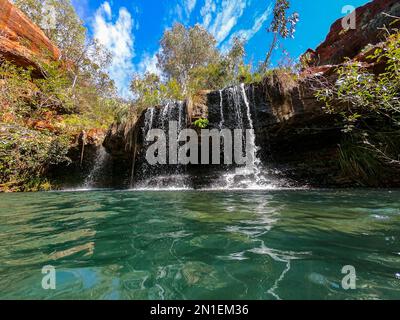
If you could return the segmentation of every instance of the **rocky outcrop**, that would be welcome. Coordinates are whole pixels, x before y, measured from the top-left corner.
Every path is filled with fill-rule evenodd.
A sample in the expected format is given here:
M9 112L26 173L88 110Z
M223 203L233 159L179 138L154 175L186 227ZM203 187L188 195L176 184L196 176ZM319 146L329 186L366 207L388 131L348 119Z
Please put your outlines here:
M355 13L356 17L356 29L343 30L342 19L338 19L332 26L326 39L315 51L310 49L308 50L311 60L311 65L315 66L332 65L339 64L345 61L346 58L354 58L369 44L374 45L382 41L387 32L381 28L385 26L389 29L399 28L400 22L393 23L393 16L400 17L400 2L397 0L375 0L367 4L356 9Z
M251 107L257 145L260 149L260 158L267 167L276 169L278 177L285 178L291 183L295 180L298 185L310 185L318 187L337 186L347 185L340 176L340 169L338 165L338 146L342 138L341 128L336 125L336 117L328 114L323 110L324 105L315 98L314 86L318 84L319 73L297 80L292 75L277 71L261 83L253 84L246 87L246 94ZM220 92L213 92L208 95L209 118L211 127L217 128L220 121ZM224 92L222 97L226 97L230 93Z
M53 187L67 188L82 185L98 161L99 156L105 136L106 130L94 128L79 132L66 127L64 120L66 110L57 102L52 102L50 110L32 108L32 113L20 114L14 111L13 105L0 101L0 135L11 139L10 147L5 154L0 154L0 160L5 160L7 155L20 148L19 144L27 140L24 145L36 145L45 138L52 138L63 146L68 136L67 149L62 151L68 152L63 161L49 161L42 170L39 177L52 182ZM48 39L43 31L8 0L0 0L0 64L5 61L22 68L33 67L32 78L43 78L42 65L59 61L61 56L60 50ZM6 176L0 173L0 191L12 191L31 190L23 182L29 178L20 179L18 175L26 167L36 165L35 151L31 151L19 164L17 169L13 171L8 171ZM41 93L33 81L23 81L20 98L27 102L27 106L32 100L32 106L36 105L35 99L40 97ZM58 145L55 144L50 153L61 157ZM73 66L67 62L63 61L61 67L67 69ZM8 79L0 79L0 89L7 83ZM24 165L25 158L31 163ZM19 155L19 150L15 154ZM16 183L14 178L18 178Z
M0 0L0 57L12 62L21 67L33 67L36 71L40 71L40 63L44 62L57 61L60 57L60 50L49 40L41 29L30 21L20 10L7 0Z

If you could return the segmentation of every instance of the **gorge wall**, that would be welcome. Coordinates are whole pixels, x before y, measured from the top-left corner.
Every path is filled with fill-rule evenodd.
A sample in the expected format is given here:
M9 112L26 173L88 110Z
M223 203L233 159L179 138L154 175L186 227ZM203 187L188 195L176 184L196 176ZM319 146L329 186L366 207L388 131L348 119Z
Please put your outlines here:
M342 26L342 19L339 19L333 23L329 32L324 42L319 45L316 50L309 49L308 51L311 55L312 59L312 64L318 66L339 64L344 62L346 58L354 59L367 45L373 45L384 40L387 33L384 29L385 26L395 28L400 26L400 21L394 22L393 17L399 16L400 10L400 2L397 0L374 0L360 7L355 10L355 29L344 30Z
M317 102L307 80L298 82L293 79L284 79L286 75L277 73L257 84L230 87L207 94L207 109L209 124L208 129L255 129L255 144L265 186L292 187L296 185L329 186L345 185L341 180L337 161L338 145L341 139L341 128L335 125L335 118L323 112L321 103ZM144 112L135 126L127 130L127 126L115 124L109 131L104 143L114 162L114 175L117 181L124 181L125 186L146 187L162 187L171 186L195 188L226 188L226 176L231 172L238 185L242 179L240 172L235 175L236 166L216 165L189 165L179 169L175 166L149 167L146 163L144 156L148 146L145 142L145 136L150 128L158 128L168 130L168 121L176 121L185 127L196 129L200 133L188 120L188 115L182 110L183 102L151 108ZM254 172L246 175L248 179L255 180ZM223 149L220 156L223 160Z

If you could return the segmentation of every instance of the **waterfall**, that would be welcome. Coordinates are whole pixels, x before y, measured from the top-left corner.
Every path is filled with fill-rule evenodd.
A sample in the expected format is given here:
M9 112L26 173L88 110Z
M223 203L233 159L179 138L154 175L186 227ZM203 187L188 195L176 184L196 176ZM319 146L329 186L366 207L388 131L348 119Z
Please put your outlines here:
M155 108L150 108L146 110L144 121L144 125L142 129L142 134L143 140L144 140L150 130L152 130L154 126L154 121L156 110ZM148 165L145 161L143 164L142 162L141 175L142 177L150 176L152 171L152 167ZM145 147L149 144L145 142L142 143ZM133 182L131 182L131 187L133 186Z
M178 102L179 113L178 120L178 127L179 133L184 129L186 128L187 124L187 118L185 114L184 113L185 104L182 102Z
M187 127L187 114L185 111L185 105L182 101L178 102L178 139L182 130L186 129ZM178 175L182 175L184 174L186 170L186 166L185 166L178 164L176 167L175 174ZM178 141L178 143L178 148L180 145Z
M249 124L250 129L249 133L250 137L248 140L251 160L251 163L248 163L247 166L254 174L256 179L256 184L264 183L263 178L261 175L261 169L260 171L261 162L258 156L259 149L256 143L256 138L255 134L253 121L252 119L250 105L246 93L245 89L244 84L241 84L242 93L244 101L246 108L246 112Z
M230 91L232 95L233 106L234 108L236 117L235 122L236 128L233 129L245 129L243 122L243 115L242 117L243 112L242 111L241 96L238 91L238 87L236 86L232 88L231 87Z
M178 189L187 188L187 176L185 175L186 167L181 165L149 165L145 158L145 152L151 143L145 141L148 132L152 129L161 129L166 133L167 145L167 151L171 142L168 133L170 121L176 121L178 128L178 138L180 133L180 132L188 127L186 104L183 102L169 102L163 106L156 108L149 108L146 112L144 118L144 125L142 131L143 148L142 152L138 157L138 166L135 189L158 189L173 188Z
M150 130L153 129L154 120L155 108L150 108L146 110L145 116L144 125L142 129L142 133L144 137L145 137Z
M92 169L86 179L85 178L84 187L86 189L91 189L96 187L96 186L101 184L102 179L104 179L104 174L105 168L110 158L109 154L108 154L103 146L101 146L98 150L96 156L94 164Z
M263 166L259 156L261 149L257 144L255 130L258 129L256 119L257 104L253 91L253 95L248 96L249 89L243 84L228 88L215 92L215 100L208 105L210 129L228 129L232 130L243 129L242 142L242 152L247 154L247 161L245 165L200 166L188 166L170 163L170 150L174 150L177 141L170 141L169 129L171 120L176 122L178 137L182 130L189 128L187 104L183 102L169 102L162 106L147 109L141 121L142 130L140 132L139 143L141 147L137 157L134 181L134 189L161 189L165 190L172 189L187 189L191 187L205 189L269 189L277 187L275 179L271 179L269 168ZM147 162L146 155L148 148L154 142L147 142L146 137L151 129L162 129L166 135L166 148L169 164L163 164L151 165ZM221 155L225 150L221 139ZM178 142L178 149L182 145L186 142Z
M241 189L248 189L271 188L272 186L270 182L263 176L262 172L261 161L258 155L260 148L257 146L256 141L255 128L252 115L250 103L246 93L246 89L244 84L240 85L227 89L229 96L228 106L232 109L231 119L228 120L223 111L224 103L222 96L222 91L220 91L220 110L221 115L219 128L222 128L221 123L224 124L229 122L232 130L239 129L245 130L250 129L247 133L248 136L243 135L243 145L246 149L248 159L245 167L241 167L235 168L222 175L220 180L212 186L215 188L230 189L240 188Z
M170 112L170 104L168 103L163 107L161 117L161 127L164 131L165 130L169 127L169 123L170 117L169 118Z
M220 113L221 119L219 125L219 129L222 130L224 126L225 119L224 118L223 101L223 90L221 90L219 91L220 97Z

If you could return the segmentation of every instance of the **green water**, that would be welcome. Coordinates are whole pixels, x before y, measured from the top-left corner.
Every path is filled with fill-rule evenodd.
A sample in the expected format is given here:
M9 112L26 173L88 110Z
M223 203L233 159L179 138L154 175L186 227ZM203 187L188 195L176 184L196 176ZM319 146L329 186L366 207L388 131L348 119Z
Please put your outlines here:
M400 299L400 191L280 191L241 192L79 192L0 195L0 298L5 299L281 299ZM357 274L356 289L347 291L342 288L342 268L345 264L354 266ZM44 290L41 284L43 276L41 270L46 264L56 267L56 290Z

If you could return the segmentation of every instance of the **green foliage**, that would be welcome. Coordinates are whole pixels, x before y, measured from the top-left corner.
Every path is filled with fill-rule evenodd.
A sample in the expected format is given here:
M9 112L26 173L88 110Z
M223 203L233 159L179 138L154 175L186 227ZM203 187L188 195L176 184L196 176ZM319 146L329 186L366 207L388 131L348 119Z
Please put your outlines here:
M69 148L69 138L65 136L54 136L50 134L29 130L17 125L3 125L0 134L0 189L12 191L36 191L50 188L45 176L46 171L50 166L70 161L67 156Z
M54 109L66 113L76 111L76 105L71 87L71 83L67 74L59 69L61 68L60 63L54 63L50 64L44 65L42 67L45 74L45 78L31 79L38 89L38 98L35 102L36 109Z
M31 71L16 67L9 62L3 61L0 64L0 109L18 119L23 120L26 118L39 118L44 112L53 111L59 114L75 115L76 118L83 118L83 121L90 120L94 123L87 123L87 128L95 127L100 128L107 126L113 121L115 115L124 103L113 96L100 95L97 89L93 86L78 86L73 89L67 73L62 71L58 64L54 64L43 66L46 77L41 79L32 78Z
M68 115L80 114L76 117L70 116L75 124L80 123L70 131L86 126L91 127L95 124L101 127L109 125L113 120L118 110L124 103L117 98L114 83L104 71L110 62L110 54L96 41L87 37L87 31L69 0L16 0L15 3L33 22L42 27L47 36L62 50L62 61L46 64L41 63L41 71L44 78L38 79L31 76L32 70L26 70L18 68L7 62L0 62L0 79L5 79L0 89L1 105L4 110L18 118L29 117L34 117L36 113L41 114L49 110ZM69 123L68 119L65 124Z
M176 79L172 79L166 82L162 82L159 76L151 73L147 73L142 76L136 74L133 79L131 83L131 90L134 95L134 105L138 110L142 110L149 106L154 106L159 105L168 100L179 100L183 99L181 86Z
M358 139L353 136L348 136L341 144L339 150L339 164L343 177L351 177L359 186L366 186L377 185L381 177L382 179L380 168L381 164L374 154L374 153L358 143Z
M393 125L400 125L400 101L399 97L400 87L400 33L397 34L390 36L384 48L378 48L370 58L378 62L386 62L386 68L384 72L377 75L373 74L356 62L349 62L342 66L338 70L338 79L335 85L326 85L316 93L318 99L326 103L327 112L340 114L343 118L346 124L346 132L352 131L358 122L363 121L368 117L382 118L390 120Z
M358 176L364 172L366 176L372 175L372 169L379 172L386 166L392 167L400 165L400 32L388 37L387 41L383 47L376 49L369 59L386 65L385 71L376 75L356 62L349 61L337 70L338 79L334 85L328 82L322 84L322 88L316 92L317 98L325 103L327 113L336 114L341 117L344 131L350 137L354 148L347 148L358 154L343 156L344 162L350 163L352 167L359 166L357 170L346 170L350 175L352 171Z
M6 61L0 60L0 110L7 111L13 115L26 116L30 114L31 110L31 105L26 100L31 98L32 92L35 88L31 81L31 70L27 70L17 67Z
M187 28L181 24L176 23L171 30L167 30L164 34L160 42L161 46L161 52L157 55L159 65L161 69L169 79L176 79L183 89L183 94L187 94L187 85L190 79L190 72L195 68L217 62L220 54L216 48L216 40L208 31L198 24L192 27Z
M201 129L205 129L207 128L209 124L209 120L207 119L202 118L197 120L192 124L195 126Z
M0 106L4 109L18 117L27 117L32 116L32 112L38 110L43 111L53 109L61 109L68 111L73 108L73 103L69 89L69 82L67 76L58 70L58 64L43 66L47 78L42 79L32 78L31 74L33 70L27 69L19 68L6 61L0 61L0 80L2 80L2 84L0 88L0 98L1 96Z
M251 65L245 65L243 61L245 55L244 42L238 38L234 38L230 49L226 54L222 54L216 46L216 41L214 37L198 24L188 29L180 24L175 24L173 28L165 32L161 42L162 51L158 56L158 62L162 72L162 77L149 73L142 75L134 75L131 85L131 90L134 96L134 108L137 114L149 106L160 105L172 100L188 100L190 106L194 103L204 103L202 91L214 90L244 82L261 81L261 75L251 73Z
M258 72L252 72L251 67L250 65L242 65L239 67L238 74L238 80L239 78L241 83L242 82L246 84L258 83L262 81L264 77L264 75Z
M311 64L312 60L312 57L310 52L307 52L301 56L300 59L299 64L299 68L300 70L304 70L308 68ZM343 30L345 30L344 28Z
M70 0L15 0L15 5L19 8L37 25L42 28L46 35L63 53L63 58L67 61L71 61L75 62L81 55L84 50L86 38L86 30L81 20L76 13L74 8L72 5Z
M95 41L87 37L87 32L69 0L16 0L16 4L37 24L42 27L47 36L61 49L62 56L60 61L47 64L37 60L42 77L38 79L37 70L19 68L9 62L2 60L0 62L0 190L23 191L48 190L51 186L46 176L50 167L68 163L67 152L73 145L74 138L83 130L107 128L127 105L116 94L115 86L105 71L110 59L110 54ZM54 25L46 25L51 22L46 20L49 8L56 15L52 17ZM25 39L19 39L23 43ZM45 56L47 52L41 52Z
M88 37L87 30L84 26L82 21L77 14L70 0L16 0L15 3L33 22L40 26L48 37L61 51L63 64L61 66L69 72L60 73L60 66L51 66L51 70L48 70L49 66L43 66L46 77L44 82L49 82L49 78L63 82L55 85L56 89L63 87L70 90L63 90L69 95L75 96L84 93L82 88L90 87L97 91L97 95L105 97L115 95L115 88L113 82L104 71L111 61L111 54L96 40ZM56 96L67 105L67 102L59 91ZM59 79L54 78L59 75Z
M215 90L232 85L238 84L241 80L243 68L247 68L250 72L251 67L245 65L243 60L245 55L244 42L238 38L233 39L232 47L226 55L220 54L218 60L212 63L194 68L190 73L190 79L188 83L189 92L193 94L201 90Z

